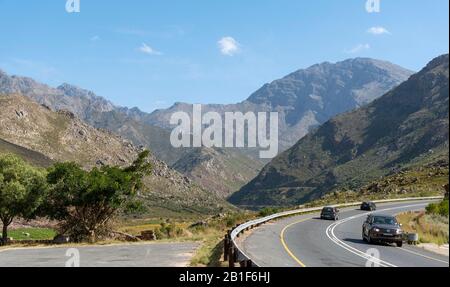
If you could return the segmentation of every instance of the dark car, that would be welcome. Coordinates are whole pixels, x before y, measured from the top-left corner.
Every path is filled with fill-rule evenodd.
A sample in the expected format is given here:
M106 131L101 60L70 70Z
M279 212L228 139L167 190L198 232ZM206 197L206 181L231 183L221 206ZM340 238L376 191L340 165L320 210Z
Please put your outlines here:
M371 202L363 202L361 205L360 209L366 211L375 211L377 208L375 203Z
M324 207L321 212L321 214L320 218L322 219L335 220L335 221L339 219L339 211L337 208L333 207Z
M392 216L382 215L369 215L363 225L362 234L363 240L369 243L381 242L384 243L395 243L398 247L402 247L403 243L403 231L400 224L397 222L396 218Z

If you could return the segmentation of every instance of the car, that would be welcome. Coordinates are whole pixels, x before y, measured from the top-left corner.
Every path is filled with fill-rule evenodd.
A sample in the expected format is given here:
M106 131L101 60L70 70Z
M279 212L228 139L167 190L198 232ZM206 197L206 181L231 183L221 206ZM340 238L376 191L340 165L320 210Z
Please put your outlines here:
M363 202L361 205L360 209L366 211L375 211L377 208L375 203L373 202Z
M362 230L362 234L363 240L369 243L374 243L378 242L383 243L395 243L398 247L402 247L403 243L403 234L402 225L398 223L395 217L387 215L376 215L370 214L367 218L363 225Z
M324 207L321 212L321 216L320 217L321 219L334 220L336 221L339 220L339 211L337 208L333 207Z

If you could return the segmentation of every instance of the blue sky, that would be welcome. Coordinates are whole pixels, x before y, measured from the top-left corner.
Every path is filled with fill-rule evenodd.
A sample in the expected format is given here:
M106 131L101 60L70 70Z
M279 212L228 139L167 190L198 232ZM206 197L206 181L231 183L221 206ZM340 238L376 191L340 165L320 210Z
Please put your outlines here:
M365 8L366 0L179 0L81 0L81 13L66 13L66 0L0 0L0 68L10 74L29 76L53 86L66 82L89 89L119 105L136 106L145 111L171 106L174 102L212 103L233 103L242 101L261 86L296 70L324 61L332 62L355 57L370 57L387 60L413 70L418 70L434 57L448 52L449 0L381 0L381 13L368 13Z

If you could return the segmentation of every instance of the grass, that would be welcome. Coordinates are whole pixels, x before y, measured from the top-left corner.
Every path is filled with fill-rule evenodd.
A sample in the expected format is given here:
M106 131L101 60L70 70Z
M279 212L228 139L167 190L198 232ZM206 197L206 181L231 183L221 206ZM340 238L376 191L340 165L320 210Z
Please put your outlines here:
M158 241L167 242L178 241L176 242L189 241L200 242L201 244L191 260L190 266L197 267L218 267L223 266L222 258L223 248L223 239L226 232L237 224L247 221L255 217L255 213L245 212L238 212L234 213L230 213L220 217L215 217L204 219L204 224L198 225L192 228L193 221L176 221L158 220L152 219L125 224L118 230L133 235L139 235L142 231L151 230L155 231Z
M449 244L449 218L444 216L427 214L424 212L407 212L409 213L404 213L397 216L399 223L403 224L403 228L405 232L412 233L418 233L420 243L433 243L438 245Z
M8 237L12 237L15 240L21 241L22 240L52 240L57 234L55 230L47 228L21 228L17 229L11 230L8 233Z
M190 263L190 266L195 267L200 267L204 266L209 267L223 267L223 262L222 258L223 252L223 243L224 231L220 230L210 230L208 234L204 234L202 244L195 254Z

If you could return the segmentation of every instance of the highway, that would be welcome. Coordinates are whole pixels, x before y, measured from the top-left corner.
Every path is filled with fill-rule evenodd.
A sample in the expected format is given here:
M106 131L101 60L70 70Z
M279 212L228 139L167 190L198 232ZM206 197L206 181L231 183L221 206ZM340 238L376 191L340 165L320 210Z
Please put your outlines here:
M198 243L152 243L147 244L110 245L104 246L74 246L78 250L79 260L79 267L187 267L191 258L198 247ZM66 246L61 247L39 248L24 248L0 250L0 267L65 267L67 262L74 258L74 254L70 247Z
M262 267L363 267L367 266L394 267L449 267L449 257L429 252L417 247L405 245L401 248L389 245L368 244L362 240L362 224L369 213L361 210L357 207L341 209L340 220L336 222L332 221L320 220L319 214L313 214L301 215L268 223L254 230L246 236L239 240L239 244L243 251L257 264ZM423 210L429 202L418 201L414 202L407 202L378 205L377 214L395 215L401 212Z

